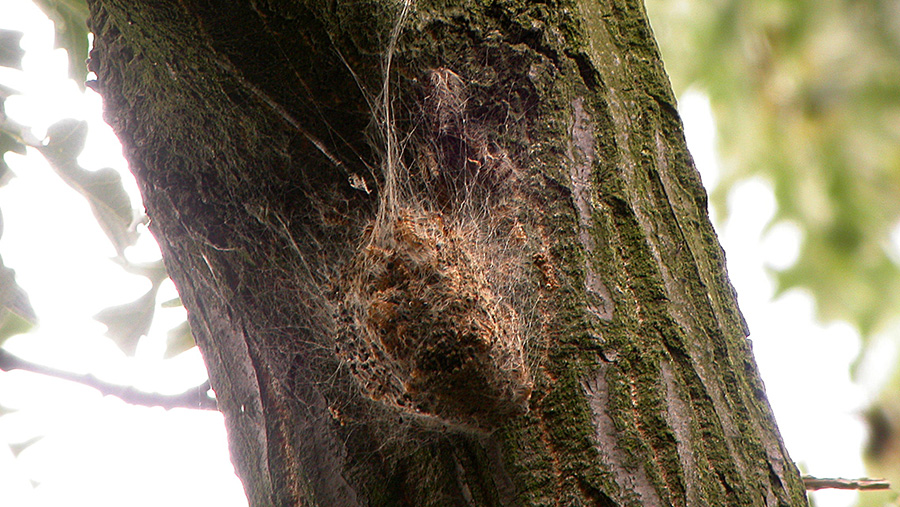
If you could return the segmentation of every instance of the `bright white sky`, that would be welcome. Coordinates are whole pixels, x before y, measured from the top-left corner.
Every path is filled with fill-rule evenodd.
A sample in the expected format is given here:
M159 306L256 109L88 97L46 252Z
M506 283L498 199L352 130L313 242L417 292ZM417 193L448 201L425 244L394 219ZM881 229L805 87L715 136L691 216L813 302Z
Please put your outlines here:
M0 373L0 405L18 411L0 418L0 504L18 506L243 506L247 503L229 460L221 416L213 412L135 407L82 386L26 373ZM142 341L136 358L127 358L103 335L104 327L90 318L101 309L134 300L148 290L147 280L126 274L109 259L116 253L95 222L85 200L64 184L35 152L24 157L9 153L5 158L18 176L0 191L5 228L0 244L3 261L17 271L19 283L27 290L42 322L37 333L11 339L5 347L25 358L72 371L93 373L102 379L169 393L180 392L205 380L205 371L197 349L165 362L161 359L166 331L183 319L183 309L160 310L149 338ZM850 383L849 366L859 352L859 338L848 324L815 325L811 298L794 291L772 302L774 283L764 267L785 267L795 260L801 234L788 223L764 230L776 207L769 185L757 180L740 184L731 195L733 215L721 229L729 270L751 329L755 353L784 439L793 458L816 476L864 477L859 451L865 435L859 412L897 351L880 354L885 364L872 364L867 390ZM137 197L137 191L115 138L100 116L101 99L89 89L85 95L66 76L65 52L52 49L52 24L27 0L0 0L0 27L25 31L25 73L0 68L0 83L24 92L6 101L8 115L31 127L40 138L49 125L66 116L90 121L88 144L79 161L87 169L110 167L120 170ZM713 184L717 177L713 122L707 98L691 92L680 99L689 145L706 184ZM851 506L855 492L817 492L819 507ZM132 260L151 260L160 255L148 233L129 254ZM1 442L19 443L44 436L16 457ZM161 290L160 302L175 297L173 286Z

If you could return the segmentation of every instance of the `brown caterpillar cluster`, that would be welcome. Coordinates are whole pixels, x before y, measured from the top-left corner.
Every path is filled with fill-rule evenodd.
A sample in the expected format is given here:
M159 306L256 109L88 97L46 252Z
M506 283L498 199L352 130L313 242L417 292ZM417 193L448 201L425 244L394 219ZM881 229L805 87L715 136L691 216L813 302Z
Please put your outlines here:
M369 244L361 253L354 270L354 327L362 332L355 356L383 357L379 370L360 368L354 369L371 397L450 422L476 428L493 428L511 415L525 413L531 390L531 381L525 363L522 339L515 310L499 300L471 254L471 243L453 227L447 226L439 215L422 213L415 215L403 212L390 225L382 240Z
M465 81L450 69L440 68L428 72L419 112L426 123L406 137L397 132L390 100L384 100L382 139L386 142L383 165L384 183L379 192L379 211L362 238L360 250L347 271L342 333L337 341L340 352L369 398L449 425L488 430L527 410L532 384L525 358L523 323L513 306L510 280L519 279L528 257L523 253L525 242L514 237L516 219L512 185L515 178L514 164L486 125L488 118L472 119ZM398 139L414 139L405 159Z

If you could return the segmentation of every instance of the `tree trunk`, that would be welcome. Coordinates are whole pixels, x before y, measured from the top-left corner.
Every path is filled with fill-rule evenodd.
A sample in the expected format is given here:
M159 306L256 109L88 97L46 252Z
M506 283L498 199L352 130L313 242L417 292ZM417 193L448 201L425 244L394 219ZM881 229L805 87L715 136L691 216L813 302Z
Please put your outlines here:
M705 193L684 142L680 118L642 5L638 0L538 2L321 1L257 0L243 2L91 0L91 27L96 39L89 63L139 185L170 274L178 287L226 421L233 459L252 506L434 505L525 506L807 505L800 478L780 438L756 368L719 245L707 216Z

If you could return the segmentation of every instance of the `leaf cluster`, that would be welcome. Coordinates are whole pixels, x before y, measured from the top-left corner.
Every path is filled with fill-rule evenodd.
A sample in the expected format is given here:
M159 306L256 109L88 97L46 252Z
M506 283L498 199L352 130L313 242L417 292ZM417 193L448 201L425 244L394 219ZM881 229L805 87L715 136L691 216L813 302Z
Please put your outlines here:
M0 85L0 186L14 176L2 157L8 151L25 154L28 146L40 152L60 178L86 199L99 225L115 248L117 255L114 260L128 272L148 279L152 286L144 295L134 301L103 310L94 317L107 326L107 335L128 355L134 355L140 338L148 333L155 312L158 291L167 274L161 260L146 264L136 264L129 261L125 250L136 243L138 236L137 227L146 218L134 209L118 172L110 167L91 171L79 165L78 158L84 148L88 133L87 122L65 118L48 128L46 142L36 139L28 128L11 121L2 109L5 99L16 92ZM69 55L70 74L83 84L86 74L85 60L87 53L86 5L81 0L43 1L36 2L55 21L57 46L65 48ZM0 344L12 335L28 332L37 322L37 317L24 290L16 283L14 271L4 266L0 259ZM0 30L0 64L21 70L23 52L19 45L22 33ZM171 357L192 347L193 340L186 322L170 330L165 357ZM0 234L2 234L2 217L0 217Z
M36 325L38 319L26 293L16 282L14 270L6 267L0 257L0 345L10 336L26 332ZM25 154L26 148L21 139L22 127L8 119L5 110L5 100L15 92L0 84L0 186L5 185L14 175L3 158L6 152ZM24 54L19 44L23 34L19 31L0 30L0 66L21 69L21 61ZM2 237L3 229L2 211L0 214L0 237Z

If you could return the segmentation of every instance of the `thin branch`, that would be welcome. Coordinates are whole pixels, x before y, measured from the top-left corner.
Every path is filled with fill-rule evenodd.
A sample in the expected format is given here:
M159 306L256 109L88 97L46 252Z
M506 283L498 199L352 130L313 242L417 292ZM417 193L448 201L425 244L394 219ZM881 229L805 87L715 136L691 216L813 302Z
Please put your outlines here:
M890 489L890 482L884 479L871 479L867 478L857 479L829 478L818 478L806 475L802 477L806 490L811 491L822 489L868 490L883 490Z
M79 374L50 367L24 360L0 347L0 371L21 370L41 374L74 382L94 388L102 394L116 397L129 404L152 407L159 406L166 409L179 408L210 410L217 410L216 400L208 394L210 387L209 380L180 394L170 395L142 391L130 386L125 386L103 381L91 374Z

